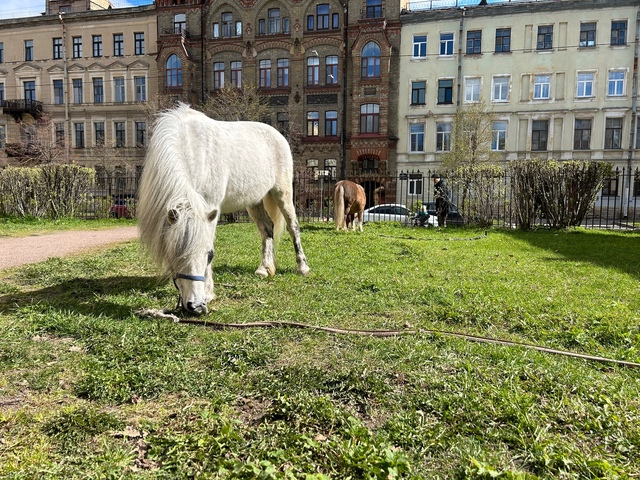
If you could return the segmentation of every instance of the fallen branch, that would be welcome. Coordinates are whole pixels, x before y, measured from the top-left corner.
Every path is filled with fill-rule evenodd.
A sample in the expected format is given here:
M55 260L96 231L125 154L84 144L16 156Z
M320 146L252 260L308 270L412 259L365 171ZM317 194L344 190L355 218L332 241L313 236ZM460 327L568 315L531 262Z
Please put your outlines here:
M176 323L192 324L217 329L283 328L293 328L320 331L335 334L344 334L379 337L396 337L409 335L430 334L454 337L474 342L525 348L542 352L604 363L608 363L627 367L640 368L640 363L589 355L563 350L549 348L532 344L455 332L432 329L377 330L335 328L310 325L304 323L271 321L240 323L231 323L211 322L203 319L181 318L166 310L150 309L141 309L136 312L140 317L170 319Z

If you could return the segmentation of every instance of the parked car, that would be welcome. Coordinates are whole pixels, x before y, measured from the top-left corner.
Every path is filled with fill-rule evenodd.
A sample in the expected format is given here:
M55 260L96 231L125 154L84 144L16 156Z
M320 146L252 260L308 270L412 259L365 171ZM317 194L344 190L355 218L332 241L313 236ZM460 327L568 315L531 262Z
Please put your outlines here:
M457 208L455 205L451 205L450 210L447 216L447 225L463 225L464 222L462 217L459 213ZM435 202L428 202L424 205L426 205L427 211L432 217L436 217L436 227L437 225L437 221L436 206Z
M127 204L127 196L114 195L112 204L110 208L109 215L112 218L125 218L129 219L133 218L133 214L129 208Z
M413 217L416 215L410 209L403 205L397 204L382 204L366 209L363 214L363 223L384 221L399 222L405 225L413 224ZM432 214L427 221L427 225L437 226L437 220Z

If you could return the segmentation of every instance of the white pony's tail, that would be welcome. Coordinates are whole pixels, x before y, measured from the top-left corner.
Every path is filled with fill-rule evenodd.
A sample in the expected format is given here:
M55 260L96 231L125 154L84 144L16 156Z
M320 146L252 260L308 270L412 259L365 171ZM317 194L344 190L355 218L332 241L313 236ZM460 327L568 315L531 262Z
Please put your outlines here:
M334 194L334 218L336 226L336 230L339 230L340 228L344 228L345 217L344 196L344 186L341 184L336 187Z
M267 213L273 222L274 226L273 234L274 236L274 242L278 242L281 238L283 234L285 227L285 219L276 202L269 193L263 199L263 204Z

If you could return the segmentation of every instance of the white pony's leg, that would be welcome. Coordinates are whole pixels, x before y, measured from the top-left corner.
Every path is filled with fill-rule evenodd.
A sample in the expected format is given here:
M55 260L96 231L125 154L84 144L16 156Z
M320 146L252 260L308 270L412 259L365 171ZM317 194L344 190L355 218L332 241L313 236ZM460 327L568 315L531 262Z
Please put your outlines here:
M262 237L262 259L261 263L254 274L265 277L275 274L276 270L274 248L274 225L261 202L257 205L247 208L248 212L256 224Z
M304 276L308 275L310 271L302 246L300 236L300 229L294 207L291 189L286 192L274 189L271 193L284 217L287 229L293 241L294 247L296 254L297 269L300 274Z

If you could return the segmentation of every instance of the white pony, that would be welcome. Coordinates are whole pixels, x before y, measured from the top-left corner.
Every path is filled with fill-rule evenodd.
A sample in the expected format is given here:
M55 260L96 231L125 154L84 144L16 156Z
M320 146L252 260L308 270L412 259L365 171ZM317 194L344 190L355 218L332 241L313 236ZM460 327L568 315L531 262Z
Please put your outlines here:
M186 312L200 314L207 312L207 305L214 297L211 265L217 223L221 214L234 212L246 208L262 235L262 261L255 273L261 276L275 275L274 237L278 238L286 226L293 240L298 272L307 276L309 270L300 239L300 230L294 207L292 190L293 162L289 145L284 137L271 126L256 122L231 122L215 121L181 103L177 108L159 114L149 145L139 188L138 219L141 240L153 257L172 277L180 293L179 303Z

